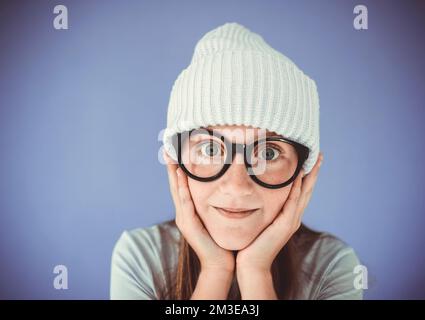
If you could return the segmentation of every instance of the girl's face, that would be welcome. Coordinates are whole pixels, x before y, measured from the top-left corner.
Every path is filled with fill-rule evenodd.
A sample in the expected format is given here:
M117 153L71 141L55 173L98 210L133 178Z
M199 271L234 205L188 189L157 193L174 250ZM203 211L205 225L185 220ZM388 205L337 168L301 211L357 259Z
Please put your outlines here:
M252 180L247 171L244 162L242 153L236 153L234 161L223 176L216 180L208 182L203 182L188 178L188 184L196 210L209 233L216 243L221 247L228 250L241 250L249 245L275 218L282 208L291 190L293 183L285 187L277 189L269 189L261 186ZM251 127L233 125L235 126L212 126L208 128L218 132L231 141L238 143L250 143L260 135L259 130ZM258 208L255 212L242 218L231 218L221 214L216 207L225 208ZM267 137L276 133L267 131Z

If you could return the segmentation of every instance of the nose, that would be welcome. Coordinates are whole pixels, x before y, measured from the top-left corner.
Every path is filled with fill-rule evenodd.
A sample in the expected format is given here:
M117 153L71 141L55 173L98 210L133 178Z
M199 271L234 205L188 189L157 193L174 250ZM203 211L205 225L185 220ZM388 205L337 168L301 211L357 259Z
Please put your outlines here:
M249 176L244 163L243 153L238 152L235 155L233 162L222 177L219 185L220 191L224 194L233 195L238 197L242 196L251 195L253 192L254 183Z

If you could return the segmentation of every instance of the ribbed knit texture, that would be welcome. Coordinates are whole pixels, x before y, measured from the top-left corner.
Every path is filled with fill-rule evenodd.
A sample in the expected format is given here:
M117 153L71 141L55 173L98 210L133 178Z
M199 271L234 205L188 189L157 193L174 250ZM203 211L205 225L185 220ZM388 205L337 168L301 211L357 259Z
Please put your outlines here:
M319 151L319 100L316 83L306 75L288 58L268 45L261 36L236 23L225 23L225 24L205 34L197 43L190 65L180 73L172 88L168 107L167 126L163 138L164 147L172 158L177 159L176 153L171 144L171 137L178 132L215 125L244 125L273 131L310 148L310 154L304 165L305 173L310 172L317 159Z

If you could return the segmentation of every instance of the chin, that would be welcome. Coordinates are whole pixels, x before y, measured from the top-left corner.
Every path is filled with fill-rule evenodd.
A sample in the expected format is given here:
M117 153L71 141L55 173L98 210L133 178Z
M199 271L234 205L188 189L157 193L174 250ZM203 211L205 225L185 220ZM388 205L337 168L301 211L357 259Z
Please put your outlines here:
M234 221L228 221L221 217L213 210L208 212L205 214L200 214L200 217L210 235L217 245L226 250L233 251L238 251L247 247L257 236L261 231L263 222L256 219L250 219L243 223L234 223Z
M222 236L214 236L212 237L217 244L219 246L224 249L231 251L239 251L247 247L252 241L252 239L242 239L234 237L228 235L224 236L220 235Z

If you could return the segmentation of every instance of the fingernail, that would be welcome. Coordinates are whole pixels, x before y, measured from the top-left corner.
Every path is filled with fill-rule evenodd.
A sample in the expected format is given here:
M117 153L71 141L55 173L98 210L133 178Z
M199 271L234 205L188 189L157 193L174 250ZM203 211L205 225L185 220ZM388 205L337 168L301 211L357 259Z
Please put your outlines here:
M182 169L178 168L176 171L176 172L179 178L181 176L181 172L179 171Z

